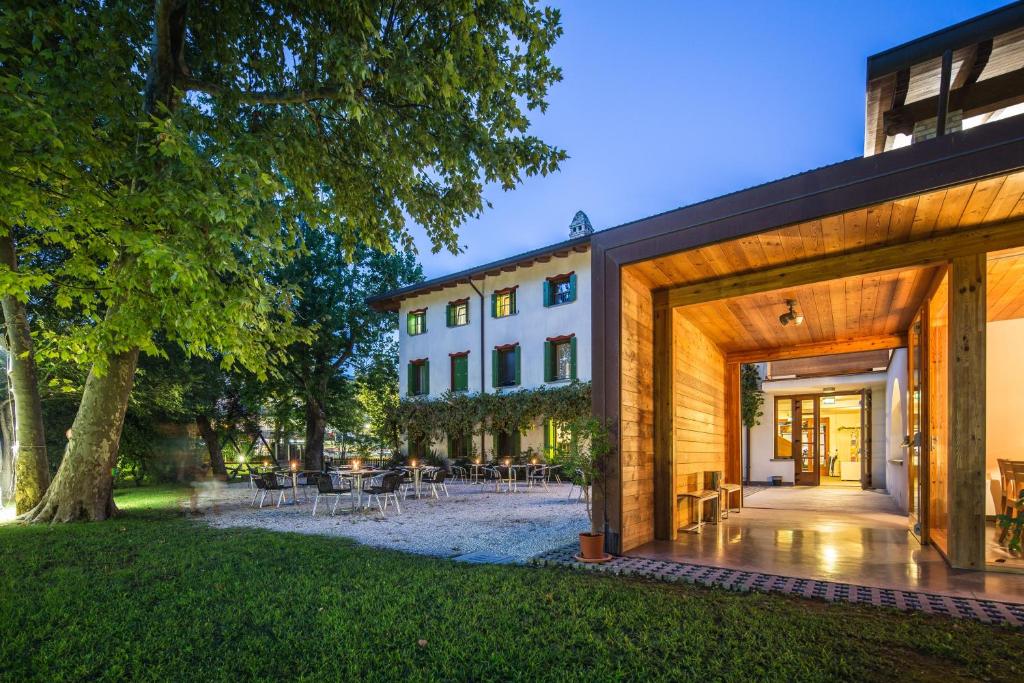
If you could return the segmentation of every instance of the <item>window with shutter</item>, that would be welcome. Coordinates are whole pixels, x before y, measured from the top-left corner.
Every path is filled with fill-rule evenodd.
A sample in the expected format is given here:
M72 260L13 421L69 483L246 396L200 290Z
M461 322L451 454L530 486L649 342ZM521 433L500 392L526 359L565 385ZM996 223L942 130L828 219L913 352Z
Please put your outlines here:
M493 353L492 362L493 385L497 387L514 386L520 384L520 346L516 344L496 348Z
M516 287L496 291L492 295L492 317L499 318L515 315L517 311L516 304Z
M457 327L467 325L469 321L469 305L468 300L457 300L449 303L446 308L446 319L448 327Z
M572 273L547 278L545 282L545 306L554 306L571 302L575 300L576 296L576 275Z
M407 318L407 331L410 336L415 336L426 332L426 309L414 311L409 311Z
M451 354L450 358L451 368L451 391L455 392L468 390L468 351L463 353Z
M412 396L423 395L429 394L429 361L425 359L409 361L408 372L408 394Z
M565 336L548 338L545 344L545 381L551 382L568 380L576 378L576 340L574 334Z

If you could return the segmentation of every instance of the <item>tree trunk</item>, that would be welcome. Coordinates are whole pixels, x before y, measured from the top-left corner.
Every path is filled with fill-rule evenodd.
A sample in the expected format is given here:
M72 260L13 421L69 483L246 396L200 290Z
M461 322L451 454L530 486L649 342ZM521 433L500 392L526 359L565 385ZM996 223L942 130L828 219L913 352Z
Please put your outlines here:
M304 455L305 467L309 470L321 470L323 462L324 442L326 423L325 413L319 402L314 397L307 397L305 405L306 418L305 441L305 451Z
M50 483L49 467L46 450L42 412L32 340L25 303L10 295L2 297L2 306L6 327L11 368L10 376L15 406L15 441L17 445L15 456L15 497L16 513L21 514L36 506ZM17 259L12 235L9 226L6 233L0 239L0 261L12 271L17 271Z
M119 441L139 353L138 348L110 356L107 372L101 376L93 369L88 376L79 408L74 421L61 465L49 488L38 505L23 517L27 522L66 522L78 520L100 521L117 513L112 498L112 470L116 463Z
M196 415L195 421L200 434L207 445L210 461L211 470L213 475L220 478L226 477L227 471L218 434L207 415Z
M0 507L7 504L14 499L15 482L13 445L14 437L14 428L12 406L12 400L8 399L0 403L0 434L3 442L0 446Z

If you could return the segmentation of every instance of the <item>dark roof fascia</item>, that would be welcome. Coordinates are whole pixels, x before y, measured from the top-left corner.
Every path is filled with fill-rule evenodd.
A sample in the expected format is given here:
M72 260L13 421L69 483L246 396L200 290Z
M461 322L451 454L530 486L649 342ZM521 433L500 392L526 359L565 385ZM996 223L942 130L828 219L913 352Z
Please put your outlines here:
M595 253L604 253L620 265L631 263L842 213L847 211L1005 173L1024 168L1024 114L869 157L852 159L594 233L592 244Z
M589 245L592 235L586 235L561 242L454 273L379 294L366 299L367 303L376 310L394 309L399 300L421 293L443 287L466 283L471 279L478 279L488 271L498 270L524 262L552 256L559 252L573 249L582 245Z
M945 28L876 54L869 57L867 63L867 81L940 56L948 49L953 50L974 44L1020 27L1024 25L1024 0L1022 0Z

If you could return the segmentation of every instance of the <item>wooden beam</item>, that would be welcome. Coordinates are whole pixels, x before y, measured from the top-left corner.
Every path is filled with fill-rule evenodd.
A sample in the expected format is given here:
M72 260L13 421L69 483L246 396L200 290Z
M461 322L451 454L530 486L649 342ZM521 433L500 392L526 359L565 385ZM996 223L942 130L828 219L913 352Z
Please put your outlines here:
M1019 69L1001 75L966 85L962 88L950 90L948 98L948 111L962 110L964 118L991 111L1024 101L1024 69ZM894 134L919 121L927 120L936 116L940 102L939 96L933 96L894 108L883 114L884 126L887 134Z
M673 328L673 310L664 304L665 292L656 292L654 296L653 364L654 370L653 377L654 453L653 457L654 511L654 535L657 540L674 540L677 535L675 491L674 416L675 412L674 389L675 362Z
M673 307L693 305L709 301L753 294L848 277L941 264L955 257L1000 250L1024 244L1024 220L1012 220L971 230L950 231L925 240L889 245L795 262L779 266L701 281L668 289L666 305Z
M949 107L949 100L951 80L952 58L952 50L948 49L944 51L941 61L940 78L940 88L937 103L937 108L936 137L940 137L946 134L946 126Z
M949 422L948 535L948 559L954 568L983 569L985 565L986 425L986 254L953 258L950 270L949 292L948 417Z
M856 338L840 339L807 344L733 352L726 355L726 363L744 363L761 362L794 359L875 350L900 348L907 346L907 338L905 334L894 334Z
M726 384L725 388L726 424L726 447L724 472L725 482L733 484L738 484L743 482L741 435L743 428L740 411L740 363L727 361L725 374Z

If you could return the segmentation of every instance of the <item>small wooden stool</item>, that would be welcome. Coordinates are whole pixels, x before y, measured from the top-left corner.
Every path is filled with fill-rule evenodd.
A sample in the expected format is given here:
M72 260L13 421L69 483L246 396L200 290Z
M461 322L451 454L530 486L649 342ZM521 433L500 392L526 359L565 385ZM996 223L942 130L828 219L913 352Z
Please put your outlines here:
M703 506L706 501L713 501L715 505L714 513L712 518L717 525L718 516L719 512L718 507L720 499L720 492L715 490L705 489L680 493L677 497L677 503L684 498L688 499L690 510L695 502L697 506L697 521L679 529L682 531L692 533L701 533L704 523L704 513Z
M720 505L721 515L721 519L727 519L730 512L740 513L743 505L743 500L742 485L738 484L721 483L719 488L719 492L723 500ZM730 501L730 496L735 493L739 493L739 501L738 506L734 508L729 505Z

